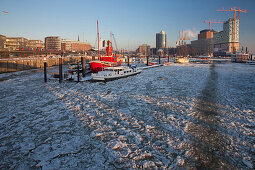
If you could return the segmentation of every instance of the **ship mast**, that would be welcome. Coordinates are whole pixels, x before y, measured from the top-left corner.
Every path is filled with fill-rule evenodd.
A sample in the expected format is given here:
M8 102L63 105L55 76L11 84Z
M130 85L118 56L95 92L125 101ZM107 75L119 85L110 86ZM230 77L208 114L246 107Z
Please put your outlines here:
M98 43L98 60L100 60L100 56L99 43L99 33L98 20L97 21L97 29Z

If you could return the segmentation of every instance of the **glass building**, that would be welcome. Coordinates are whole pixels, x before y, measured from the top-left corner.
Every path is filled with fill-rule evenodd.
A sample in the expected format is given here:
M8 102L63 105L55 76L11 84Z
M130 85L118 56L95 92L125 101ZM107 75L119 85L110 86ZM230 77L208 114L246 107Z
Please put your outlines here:
M167 46L167 36L164 30L161 30L161 32L156 34L156 49L160 49L168 47Z

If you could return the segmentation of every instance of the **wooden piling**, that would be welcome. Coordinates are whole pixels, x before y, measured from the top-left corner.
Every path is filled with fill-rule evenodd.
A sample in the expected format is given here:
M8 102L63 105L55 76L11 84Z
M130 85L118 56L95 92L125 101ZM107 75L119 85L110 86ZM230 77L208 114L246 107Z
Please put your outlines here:
M62 58L63 54L61 54L61 56L59 58L59 83L62 83L63 77L62 71L63 73L62 68Z
M80 72L79 69L80 65L79 67L79 62L78 60L77 69L77 82L80 82L80 78L79 73Z
M47 62L44 62L44 81L47 82Z
M85 57L83 57L81 58L82 66L82 77L85 77L86 73L86 61Z

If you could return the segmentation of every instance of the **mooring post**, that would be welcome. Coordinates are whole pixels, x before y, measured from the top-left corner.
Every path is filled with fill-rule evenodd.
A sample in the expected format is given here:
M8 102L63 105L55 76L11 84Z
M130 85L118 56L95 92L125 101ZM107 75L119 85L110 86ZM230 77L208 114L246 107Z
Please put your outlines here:
M79 71L79 61L78 59L77 70L77 82L81 81L80 80Z
M47 82L47 55L46 53L46 57L43 57L44 67L44 81Z
M128 54L128 67L130 64L130 59Z
M161 55L159 55L159 64L162 62L160 61L161 59Z
M146 56L147 60L147 66L149 66L149 56Z
M63 53L61 53L61 56L59 58L59 83L62 83L63 77L62 71L63 73L62 66L62 59Z
M85 77L86 73L86 60L84 56L81 58L82 64L82 77Z

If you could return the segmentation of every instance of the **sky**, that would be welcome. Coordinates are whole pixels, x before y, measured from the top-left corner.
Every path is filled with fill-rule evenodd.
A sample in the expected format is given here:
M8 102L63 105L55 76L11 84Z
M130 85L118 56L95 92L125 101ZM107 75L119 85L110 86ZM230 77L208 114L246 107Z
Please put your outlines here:
M163 29L166 33L168 46L175 47L175 44L178 39L179 31L184 30L189 30L196 34L203 29L208 29L209 25L203 22L210 19L216 21L225 21L229 18L233 18L233 12L220 12L215 10L224 8L237 7L248 10L248 13L241 13L240 22L240 46L248 47L251 52L255 53L255 24L254 20L255 14L255 0L161 0L0 0L0 11L8 11L7 15L0 13L0 34L12 37L20 36L31 39L39 39L44 41L44 38L48 36L59 36L63 39L68 38L76 41L79 35L81 41L86 41L95 46L97 37L97 19L99 22L99 29L100 37L106 40L110 39L110 31L114 34L118 48L120 49L133 50L142 44L147 44L152 47L156 47L156 34ZM212 24L211 28L219 32L223 29L221 24ZM197 39L196 35L193 39Z

